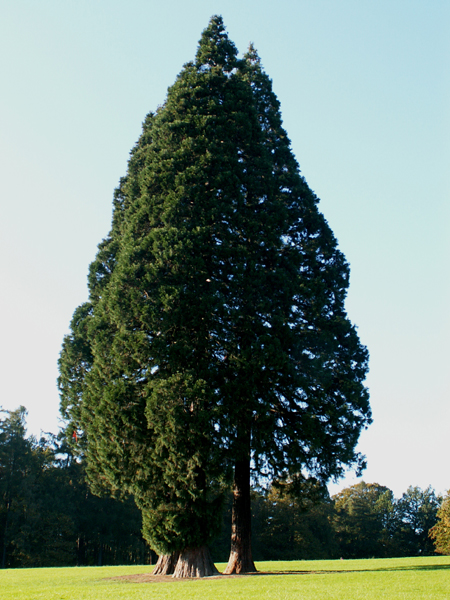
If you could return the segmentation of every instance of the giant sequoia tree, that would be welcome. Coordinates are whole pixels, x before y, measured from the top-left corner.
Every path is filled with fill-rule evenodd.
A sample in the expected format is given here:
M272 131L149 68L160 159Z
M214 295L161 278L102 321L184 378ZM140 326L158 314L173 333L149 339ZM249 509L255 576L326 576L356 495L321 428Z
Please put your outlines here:
M345 313L344 303L349 277L349 268L326 221L317 208L318 200L301 175L282 126L278 100L252 46L242 60L227 36L220 17L213 17L201 38L195 61L185 65L161 108L147 116L140 139L131 154L128 170L115 194L111 233L101 244L89 274L90 300L75 311L70 335L65 338L60 360L61 407L68 433L86 457L91 485L132 493L143 513L145 534L151 545L165 557L160 568L167 571L176 562L175 575L213 573L206 546L220 525L220 505L232 479L234 499L231 552L227 573L254 570L250 534L250 483L252 474L296 482L310 475L322 481L340 475L345 465L362 465L355 448L361 429L370 422L368 395L363 383L367 369L367 353Z

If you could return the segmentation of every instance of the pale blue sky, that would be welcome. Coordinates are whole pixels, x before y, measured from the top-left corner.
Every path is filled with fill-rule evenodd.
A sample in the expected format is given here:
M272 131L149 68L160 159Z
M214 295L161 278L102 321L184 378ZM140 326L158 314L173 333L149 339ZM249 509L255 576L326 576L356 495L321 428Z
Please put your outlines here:
M449 455L450 291L448 262L450 257L450 2L442 0L277 0L140 1L136 0L0 0L0 51L1 55L0 134L1 206L0 231L1 304L0 309L0 404L7 408L26 405L30 432L58 429L57 358L74 309L87 298L86 275L97 245L109 230L113 190L126 170L129 151L137 140L145 114L164 102L166 92L185 62L193 59L201 33L212 14L222 14L228 33L242 54L252 40L281 102L284 123L304 177L321 199L321 206L352 268L347 309L371 355L369 378L374 424L361 436L360 449L368 458L364 480L389 486L398 497L409 485L432 486L441 493L450 487Z

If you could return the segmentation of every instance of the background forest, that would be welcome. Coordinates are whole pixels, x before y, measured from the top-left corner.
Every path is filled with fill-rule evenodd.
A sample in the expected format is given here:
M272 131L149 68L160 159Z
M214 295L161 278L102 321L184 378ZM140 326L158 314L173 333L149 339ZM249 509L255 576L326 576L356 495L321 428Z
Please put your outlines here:
M83 565L147 564L155 561L156 556L145 543L141 534L141 516L132 498L118 499L92 496L85 482L83 463L75 461L70 451L55 435L47 434L39 440L26 434L26 409L21 407L14 411L3 411L0 426L0 541L1 563L2 568ZM412 486L398 499L394 498L393 492L385 486L361 482L330 498L327 491L312 484L298 492L297 498L285 493L282 486L269 488L253 487L253 552L255 560L276 560L391 557L435 554L435 549L428 532L434 525L436 533L444 523L445 516L442 511L450 503L437 496L431 486L425 490ZM231 500L225 513L222 535L210 546L214 561L226 561L229 553L229 523L231 516ZM445 552L442 541L438 551Z

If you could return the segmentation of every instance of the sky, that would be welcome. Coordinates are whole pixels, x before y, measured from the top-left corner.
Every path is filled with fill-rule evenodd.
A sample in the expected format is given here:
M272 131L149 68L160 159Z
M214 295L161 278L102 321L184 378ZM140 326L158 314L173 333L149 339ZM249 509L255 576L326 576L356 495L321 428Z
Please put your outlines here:
M346 309L370 355L368 382L374 423L361 434L358 450L366 455L368 465L362 480L388 486L398 498L411 485L443 492L449 489L450 365L449 273L450 243L450 3L446 0L262 0L107 0L0 0L0 52L2 57L0 108L0 405L9 411L23 404L28 410L28 432L38 436L41 431L57 432L60 425L57 360L75 308L87 299L87 270L110 227L113 191L126 169L130 151L139 137L144 116L165 101L166 93L184 64L194 58L199 39L212 14L222 14L228 33L242 55L253 41L280 101L283 121L304 178L321 200L319 205L335 234L352 270ZM329 487L332 494L359 481L351 474Z

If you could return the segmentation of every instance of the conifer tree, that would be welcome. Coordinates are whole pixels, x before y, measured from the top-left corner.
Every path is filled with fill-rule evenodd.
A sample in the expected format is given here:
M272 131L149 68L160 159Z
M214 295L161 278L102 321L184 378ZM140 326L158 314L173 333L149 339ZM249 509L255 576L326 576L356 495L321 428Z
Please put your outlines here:
M128 171L115 194L112 230L100 246L89 273L90 300L75 311L71 334L65 338L60 360L61 409L70 435L86 457L91 485L132 492L143 513L144 532L152 547L166 557L160 566L163 573L174 567L176 576L213 573L206 546L220 525L220 505L232 478L234 495L231 555L226 573L255 571L251 553L250 510L250 471L273 479L302 480L309 474L322 481L341 474L345 465L363 464L355 449L360 430L370 422L368 395L363 383L367 368L367 354L343 309L350 271L332 233L317 207L318 200L301 176L282 125L278 101L253 47L240 61L219 17L213 17L201 38L195 61L185 65L161 108L146 117L141 137L131 154Z

